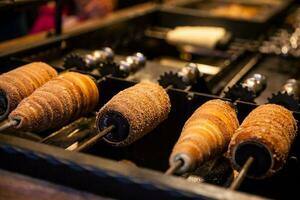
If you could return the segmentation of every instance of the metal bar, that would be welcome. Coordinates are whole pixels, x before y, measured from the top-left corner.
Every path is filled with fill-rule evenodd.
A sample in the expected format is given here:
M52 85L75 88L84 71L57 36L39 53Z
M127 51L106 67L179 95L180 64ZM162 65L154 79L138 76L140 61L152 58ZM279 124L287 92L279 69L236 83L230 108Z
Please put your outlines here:
M4 125L0 127L0 132L1 132L8 129L9 128L10 128L18 124L20 122L16 120L11 120L6 122L3 124Z
M130 171L127 166L114 161L95 156L84 154L71 152L55 147L19 138L0 134L0 160L1 164L0 168L26 175L35 178L66 186L98 195L107 196L118 199L124 197L131 199L175 199L216 199L245 200L250 198L253 200L260 200L262 198L249 194L245 194L206 184L194 184L177 177L165 176L152 170L146 169L140 167ZM126 187L126 190L118 190L116 193L116 188L123 188Z
M228 88L233 86L239 82L252 68L256 65L261 57L262 57L261 54L257 54L257 55L250 59L246 65L244 66L242 70L238 72L224 88L219 95L221 96L219 97L223 97L225 96L224 93Z
M174 165L170 166L170 167L165 173L165 175L171 175L175 173L183 164L183 161L180 159L176 161Z
M243 167L238 176L232 183L233 184L231 184L229 189L233 190L237 190L238 189L245 178L250 168L252 163L253 163L254 159L253 157L249 157Z
M166 92L167 92L174 87L172 86L174 85L169 85L165 88L164 88Z
M72 148L72 151L83 151L89 148L99 141L100 140L106 135L114 129L115 127L116 126L112 125L106 128L102 131L93 137L77 147L78 148Z

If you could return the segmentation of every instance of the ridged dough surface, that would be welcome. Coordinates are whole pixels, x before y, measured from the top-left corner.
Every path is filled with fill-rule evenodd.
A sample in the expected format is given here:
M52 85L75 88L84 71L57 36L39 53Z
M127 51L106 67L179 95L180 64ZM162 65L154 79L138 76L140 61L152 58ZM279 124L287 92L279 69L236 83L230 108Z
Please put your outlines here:
M128 137L124 140L120 142L114 142L110 141L105 138L106 141L111 144L117 146L125 146L130 144L137 140L155 128L163 121L167 118L171 108L171 105L169 97L165 90L159 85L154 83L146 82L141 82L132 87L126 89L120 92L111 99L107 104L103 106L97 114L97 118L96 122L98 128L101 119L104 114L111 111L121 113L127 120L129 124L129 132Z
M229 146L229 154L234 168L239 170L239 166L235 163L234 154L236 147L243 143L257 143L262 145L266 147L272 157L272 165L269 171L261 177L257 178L264 178L272 175L281 169L285 163L292 143L297 133L297 123L293 116L292 112L281 106L273 104L265 104L267 105L262 105L253 110L245 119L242 124L239 128L235 133Z
M185 172L193 169L207 160L227 150L228 145L232 136L239 125L235 109L227 102L220 100L210 100L198 108L186 122L182 130L180 137L174 147L169 161L171 166L179 159L184 160L184 166L178 171Z
M57 73L55 69L45 63L39 62L34 62L29 64L19 67L13 70L3 74L0 77L0 90L2 94L6 96L7 102L7 108L5 112L0 116L0 120L6 118L11 111L16 108L19 103L25 98L32 94L36 89L40 87L48 81L57 76Z
M94 109L98 102L99 98L99 92L96 83L89 76L74 72L66 72L51 80L35 91L28 97L23 100L13 112L9 115L9 119L14 120L19 120L20 122L16 128L36 132L41 132L45 130L60 127L86 114Z

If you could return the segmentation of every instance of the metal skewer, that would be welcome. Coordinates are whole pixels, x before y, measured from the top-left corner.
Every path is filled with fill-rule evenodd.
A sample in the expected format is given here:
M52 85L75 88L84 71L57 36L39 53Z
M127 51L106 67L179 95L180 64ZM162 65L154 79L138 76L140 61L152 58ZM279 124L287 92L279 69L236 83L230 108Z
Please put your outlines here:
M80 152L78 151L83 151L89 148L99 141L106 135L115 129L116 127L115 125L111 125L107 127L99 133L93 137L82 143L83 144L73 143L73 144L66 148L66 150L75 151ZM173 87L174 86L170 85L164 89L167 91Z
M19 121L15 120L10 120L6 122L0 127L0 132L1 132L10 128L19 124Z
M170 166L169 168L165 173L165 175L171 175L175 173L181 166L183 166L184 163L183 160L180 159L176 161L174 165Z
M237 190L238 189L245 178L254 160L254 158L253 157L249 157L246 162L243 166L238 176L232 183L229 188L229 189L233 190Z
M169 85L165 88L163 89L167 92L174 87L172 86L174 85Z
M183 166L184 163L183 160L180 159L176 161L174 165L170 166L168 170L165 173L165 175L172 175L176 173L179 168ZM186 173L186 177L184 173L182 177L189 181L189 182L198 183L203 183L204 181L205 180L201 177L193 175L187 175Z
M249 61L241 70L241 71L234 76L223 88L223 89L219 94L220 97L225 97L225 91L228 89L226 88L232 87L236 84L237 84L239 80L249 72L258 62L261 58L262 57L259 53L249 60Z
M80 152L78 151L83 151L89 148L99 141L106 135L116 128L116 126L115 125L111 125L107 127L99 133L97 134L93 137L89 139L83 143L81 144L75 143L69 146L66 150L75 151ZM165 91L167 91L172 88L172 85L169 85L166 89L165 87Z
M66 150L77 151L75 152L83 151L89 148L99 141L106 135L114 129L116 128L115 125L110 125L110 126L106 128L97 134L93 137L84 142L78 146L74 148L69 148L74 145L73 144L67 148L66 149Z

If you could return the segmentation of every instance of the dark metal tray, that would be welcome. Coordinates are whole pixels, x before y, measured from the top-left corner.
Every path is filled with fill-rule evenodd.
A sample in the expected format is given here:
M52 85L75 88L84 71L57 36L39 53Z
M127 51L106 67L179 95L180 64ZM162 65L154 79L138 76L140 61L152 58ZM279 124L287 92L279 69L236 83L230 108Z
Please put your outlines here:
M232 32L235 36L245 38L257 38L261 32L267 30L277 19L282 17L284 13L288 10L294 1L293 0L285 1L258 1L236 0L211 0L207 1L191 0L185 0L181 1L178 1L172 5L172 3L167 5L163 6L162 10L164 11L162 19L165 21L171 21L176 22L172 20L177 15L181 15L183 16L180 22L183 24L187 21L187 25L200 25L215 26L219 26L223 27ZM217 5L226 5L235 4L267 9L260 12L262 13L251 18L242 18L237 16L235 17L216 15L212 14L209 9ZM198 16L199 20L195 22L191 19Z

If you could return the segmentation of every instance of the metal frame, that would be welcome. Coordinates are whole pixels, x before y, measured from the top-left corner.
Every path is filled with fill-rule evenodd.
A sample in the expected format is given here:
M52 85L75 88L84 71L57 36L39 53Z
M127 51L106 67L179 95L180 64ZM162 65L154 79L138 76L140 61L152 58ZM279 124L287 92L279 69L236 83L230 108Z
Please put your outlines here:
M207 184L201 184L191 183L181 178L164 175L160 172L139 167L134 167L121 164L115 161L80 153L71 152L55 147L5 135L0 135L0 167L6 170L15 172L52 182L99 195L115 198L154 199L235 199L240 200L252 198L257 200L262 198L229 190L220 187ZM198 93L193 93L191 101L194 107L208 100L219 98L215 96ZM170 88L169 94L176 102L178 98L187 98L190 93ZM242 113L246 113L256 107L256 105L241 102L237 102L237 107Z
M70 152L53 147L48 146L9 136L0 135L0 152L1 168L20 173L59 184L66 185L81 190L87 191L102 196L108 196L114 198L155 199L221 199L233 199L240 200L247 199L251 196L236 192L232 192L223 188L212 186L205 184L200 185L188 182L180 178L167 176L163 177L163 174L142 168L134 169L109 160L79 153ZM262 198L252 196L253 200Z
M211 185L190 183L180 178L176 177L165 176L160 172L142 168L134 168L122 165L115 161L85 154L66 151L55 147L5 135L0 135L0 168L56 183L103 196L107 196L115 198L160 199L222 199L261 199L259 197L228 190L223 188ZM69 41L76 40L84 35L92 34L96 32L100 32L106 27L130 20L136 20L141 17L140 21L143 21L142 16L146 14L154 14L161 7L154 5L141 10L137 13L132 12L127 15L105 20L100 24L86 30L53 37L29 46L11 50L0 55L0 61L5 64L2 70L7 70L6 66L15 63L25 62L17 59L19 58L33 54L46 49L50 49L54 47L59 47L63 44L68 47ZM171 95L176 95L182 98L190 97L193 104L189 109L192 110L207 100L219 98L219 97L205 94L184 92L180 90L170 89ZM257 105L243 102L236 102L239 113L239 118L242 119ZM128 87L131 83L124 80L124 84L120 84L120 87ZM119 91L122 88L109 87ZM101 95L108 99L110 95ZM114 78L108 78L108 80L118 80ZM298 112L294 114L300 119Z

